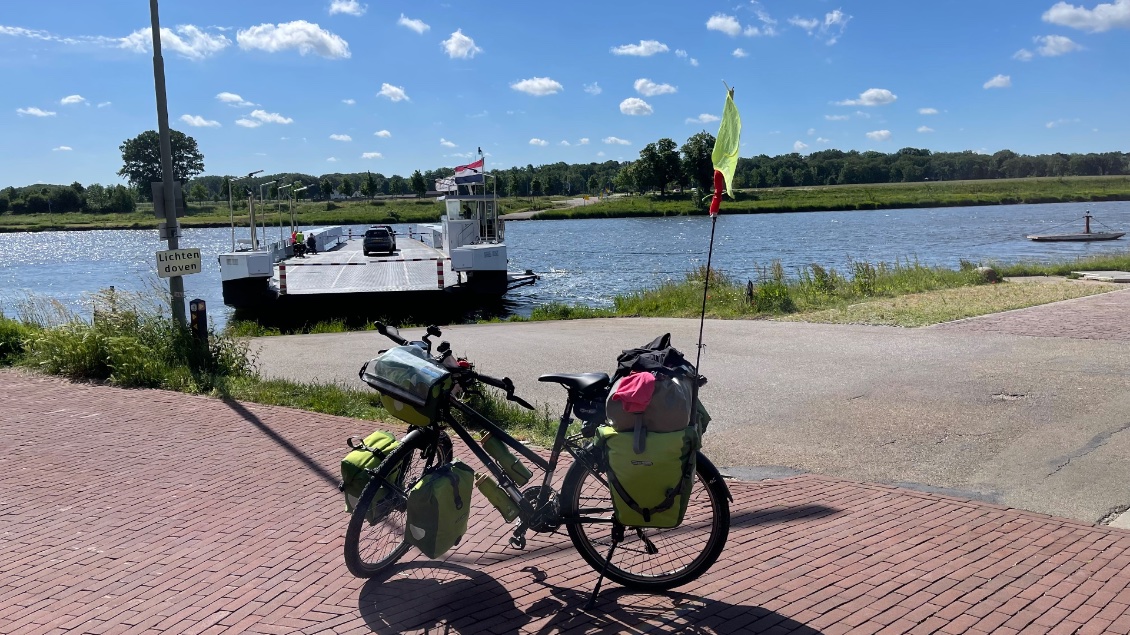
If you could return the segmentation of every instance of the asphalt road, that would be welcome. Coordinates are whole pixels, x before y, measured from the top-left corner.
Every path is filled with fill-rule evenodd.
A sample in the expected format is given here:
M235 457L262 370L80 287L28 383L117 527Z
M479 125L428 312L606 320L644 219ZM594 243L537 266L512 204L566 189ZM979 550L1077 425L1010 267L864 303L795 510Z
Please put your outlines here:
M1130 384L1130 341L1124 309L1130 309L1130 290L1060 303L1071 308L1079 321L1088 319L1090 303L1116 301L1110 315L1121 316L1121 323L1093 325L1106 336L1053 337L1064 318L1052 304L990 317L996 322L968 322L922 329L752 321L707 321L701 372L711 379L701 396L714 418L705 441L705 453L735 477L756 478L805 471L864 481L897 484L985 500L1024 509L1098 523L1130 505ZM672 332L674 345L693 358L698 329L696 319L607 319L557 322L462 325L443 329L457 354L469 356L484 373L513 377L520 395L560 408L564 392L555 385L537 383L536 377L547 372L610 371L620 350L644 344L661 333ZM375 332L261 338L253 342L263 376L306 381L330 381L358 387L357 369L389 342ZM993 325L1011 321L1038 329L1023 335Z

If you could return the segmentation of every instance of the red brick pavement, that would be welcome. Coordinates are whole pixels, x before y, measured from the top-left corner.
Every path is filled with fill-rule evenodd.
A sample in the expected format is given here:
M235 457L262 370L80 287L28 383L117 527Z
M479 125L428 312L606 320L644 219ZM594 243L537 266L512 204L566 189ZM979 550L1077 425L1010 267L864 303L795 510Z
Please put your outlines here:
M1090 296L940 324L929 328L939 330L973 332L990 332L1039 337L1064 337L1082 339L1118 340L1130 341L1130 289Z
M348 576L340 555L346 516L334 482L347 435L368 432L369 425L343 418L172 393L80 385L3 371L0 382L0 633L28 635L43 633L549 633L647 632L684 633L1130 633L1130 533L951 497L809 475L755 483L733 482L733 527L723 557L706 576L674 593L650 596L607 586L597 611L587 614L579 610L596 577L562 535L532 536L526 553L506 548L506 528L491 507L477 497L471 531L443 561L410 560L386 580L365 582Z

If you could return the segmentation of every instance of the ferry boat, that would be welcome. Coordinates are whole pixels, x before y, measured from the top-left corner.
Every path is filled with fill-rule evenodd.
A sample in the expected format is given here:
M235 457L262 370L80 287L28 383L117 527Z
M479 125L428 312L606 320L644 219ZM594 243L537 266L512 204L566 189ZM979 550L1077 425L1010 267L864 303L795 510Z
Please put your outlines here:
M440 319L452 312L466 312L479 306L496 307L508 290L535 283L539 277L531 271L511 272L508 267L504 222L499 217L499 201L481 186L466 185L467 193L450 192L437 200L445 208L439 224L421 224L409 236L397 235L394 253L366 255L363 249L363 234L339 227L321 227L299 230L292 215L291 231L302 231L305 238L314 237L314 251L297 256L289 239L267 242L258 239L252 201L250 214L250 239L235 241L233 221L233 250L219 255L224 303L257 316L287 316L306 319L400 314Z

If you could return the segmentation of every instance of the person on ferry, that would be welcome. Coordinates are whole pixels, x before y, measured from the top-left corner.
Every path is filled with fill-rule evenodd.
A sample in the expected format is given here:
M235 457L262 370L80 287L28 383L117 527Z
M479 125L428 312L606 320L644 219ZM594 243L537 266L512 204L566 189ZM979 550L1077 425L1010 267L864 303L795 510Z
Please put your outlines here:
M306 245L302 231L296 231L294 235L294 253L296 257L305 257Z
M307 237L306 242L306 249L307 253L314 254L318 253L316 247L316 241L315 236L312 234Z

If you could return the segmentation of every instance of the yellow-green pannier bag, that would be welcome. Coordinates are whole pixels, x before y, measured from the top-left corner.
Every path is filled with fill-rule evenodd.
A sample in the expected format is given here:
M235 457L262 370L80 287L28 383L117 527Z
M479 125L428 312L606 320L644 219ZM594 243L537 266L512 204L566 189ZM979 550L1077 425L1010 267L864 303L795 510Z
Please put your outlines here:
M416 547L429 558L439 557L455 545L466 531L470 511L474 471L461 461L455 460L428 471L409 492L406 511L405 540Z
M382 406L392 415L414 426L427 426L436 419L440 406L454 384L450 372L428 360L423 350L416 346L396 346L368 362L362 370L361 379L380 393Z
M345 497L347 511L352 512L370 478L369 470L375 470L399 443L394 436L378 429L359 443L352 437L346 442L352 450L342 460L341 467L342 481L339 487ZM376 508L378 503L387 496L388 491L378 491L370 506L370 512ZM386 478L394 482L399 473L393 473Z
M673 528L681 524L685 515L694 481L696 454L700 447L700 436L694 426L675 432L641 432L641 443L637 444L633 432L618 432L612 427L604 426L597 429L597 446L603 448L613 501L614 517L622 524L629 527Z

